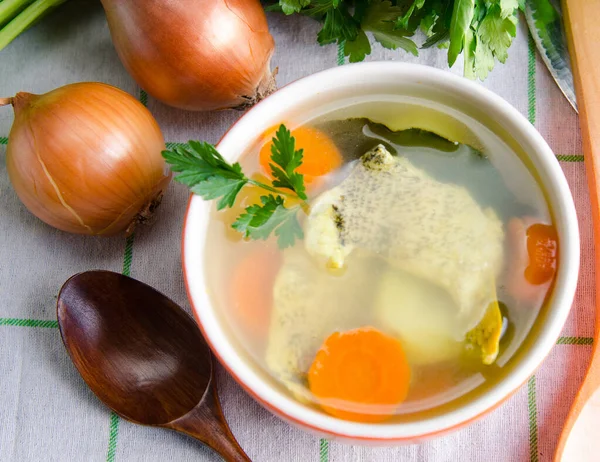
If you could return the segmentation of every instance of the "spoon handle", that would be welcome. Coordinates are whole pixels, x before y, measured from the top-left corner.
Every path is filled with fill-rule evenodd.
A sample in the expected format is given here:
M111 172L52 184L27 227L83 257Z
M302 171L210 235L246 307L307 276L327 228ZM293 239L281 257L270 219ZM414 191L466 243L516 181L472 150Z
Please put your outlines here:
M564 19L573 71L579 111L585 163L591 206L595 248L596 294L596 327L592 357L586 376L567 419L555 453L555 461L561 461L570 434L588 400L600 385L600 214L600 64L600 29L597 22L600 15L600 0L563 0Z
M215 377L213 375L202 400L198 405L185 415L176 420L169 423L165 427L178 431L194 438L205 444L221 455L228 462L251 462L251 460L242 449L232 433L224 417L218 396Z

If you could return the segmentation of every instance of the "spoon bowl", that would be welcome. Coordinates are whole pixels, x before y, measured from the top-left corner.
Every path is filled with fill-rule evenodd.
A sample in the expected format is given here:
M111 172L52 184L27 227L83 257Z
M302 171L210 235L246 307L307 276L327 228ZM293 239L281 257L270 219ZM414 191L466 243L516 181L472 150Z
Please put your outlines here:
M63 286L58 296L57 315L61 335L67 351L84 380L100 400L122 417L135 423L170 428L192 436L213 448L228 460L249 460L235 440L224 419L216 393L213 362L210 350L192 318L175 303L151 287L134 279L108 271L90 271L72 276Z

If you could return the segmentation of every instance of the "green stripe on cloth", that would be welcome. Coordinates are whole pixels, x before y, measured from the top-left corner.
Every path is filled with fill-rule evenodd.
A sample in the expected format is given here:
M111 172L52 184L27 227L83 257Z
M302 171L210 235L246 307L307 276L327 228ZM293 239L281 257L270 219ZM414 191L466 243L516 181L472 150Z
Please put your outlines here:
M536 378L534 374L528 381L528 408L529 430L530 462L538 462L539 457L538 442L537 404L536 389ZM531 124L535 126L536 118L536 59L535 44L531 35L532 34L528 34L528 64L527 68L528 78L528 119Z
M529 422L529 432L530 454L530 462L538 462L539 457L538 454L538 436L537 413L536 383L536 378L534 374L528 381L528 400Z
M337 57L337 65L340 66L345 64L344 46L344 42L340 42L339 44L338 42Z
M172 149L179 146L187 146L187 143L179 142L167 142L166 144L166 148L168 149Z
M0 326L30 327L45 328L58 328L58 322L53 320L41 320L29 319L7 318L0 318Z
M584 160L584 156L582 155L558 155L556 156L559 161L566 162L583 162Z
M536 118L536 64L535 43L530 33L528 36L528 118L531 124L535 126Z
M148 100L148 96L146 92L142 89L140 89L139 99L141 103L145 106L147 106Z
M109 440L107 454L106 458L106 462L115 462L116 449L118 438L119 422L119 418L117 414L111 411L110 421Z
M6 137L0 137L0 145L6 145L8 142L8 138Z
M132 261L133 254L134 234L131 234L126 240L123 263L123 267L122 274L126 276L130 276L131 265Z
M329 458L329 445L327 440L321 438L320 443L320 462L328 462Z
M114 462L118 437L119 423L119 419L118 415L111 411L110 420L110 425L108 446L106 460L108 462ZM122 274L126 276L130 276L133 255L134 233L126 238L123 262L123 267Z
M593 345L594 341L593 337L560 337L557 341L558 346L559 345Z

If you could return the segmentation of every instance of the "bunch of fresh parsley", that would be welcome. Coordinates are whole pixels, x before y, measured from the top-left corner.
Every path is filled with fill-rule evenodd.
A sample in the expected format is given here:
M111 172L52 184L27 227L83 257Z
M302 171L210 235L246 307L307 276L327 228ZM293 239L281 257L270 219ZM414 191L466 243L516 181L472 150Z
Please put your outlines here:
M368 33L385 48L394 49L401 48L418 56L417 44L408 37L413 37L420 28L427 38L421 45L423 49L435 45L448 48L448 62L451 67L460 53L464 53L464 72L466 77L485 79L497 60L504 63L510 46L515 35L519 9L524 9L524 0L280 0L267 2L267 11L280 11L288 15L296 13L309 16L322 22L323 26L316 38L321 45L333 43L342 44L344 52L351 62L362 61L371 51Z
M268 184L249 178L244 174L239 163L230 164L221 155L214 146L206 142L190 141L185 145L179 145L170 150L163 151L163 156L170 165L172 170L179 173L175 179L206 200L217 200L217 210L233 206L239 193L245 185L252 185L260 187L270 193L260 197L261 203L247 207L231 226L249 239L266 239L273 233L277 237L278 247L283 248L292 246L297 239L303 239L303 231L298 220L297 214L306 204L307 196L305 191L304 176L296 171L303 161L303 149L295 149L295 141L290 132L282 123L272 141L270 170L273 180ZM292 199L295 204L286 208L285 198Z

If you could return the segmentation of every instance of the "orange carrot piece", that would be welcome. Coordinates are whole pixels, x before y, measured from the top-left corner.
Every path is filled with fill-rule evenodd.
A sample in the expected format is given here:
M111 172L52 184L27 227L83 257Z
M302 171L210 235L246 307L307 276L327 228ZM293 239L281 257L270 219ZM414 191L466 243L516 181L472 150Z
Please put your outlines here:
M313 127L304 126L296 129L290 132L295 139L295 150L303 149L303 161L301 166L296 170L305 176L305 183L309 184L314 181L315 177L323 176L335 170L341 166L342 162L342 156L333 141L323 132ZM275 133L275 129L266 143L262 147L259 154L260 164L264 172L270 175L272 137Z
M509 251L509 259L506 285L509 292L515 299L537 304L543 302L547 289L546 284L552 280L557 265L557 243L556 232L552 226L536 223L532 217L514 218L509 221L507 229L507 239Z
M404 400L408 393L411 374L405 354L399 341L372 327L364 327L342 333L336 332L330 335L317 353L308 373L309 388L323 409L330 414L343 419L362 422L381 422L393 416L397 408Z
M273 301L273 287L281 262L281 255L276 249L268 247L261 243L260 247L245 256L239 264L235 267L231 281L231 290L230 295L235 315L245 331L249 333L252 339L261 342L267 337Z
M525 276L528 281L536 286L551 281L556 270L558 255L558 239L556 231L553 226L537 223L530 226L527 230L527 249L529 257L529 265L525 271Z

